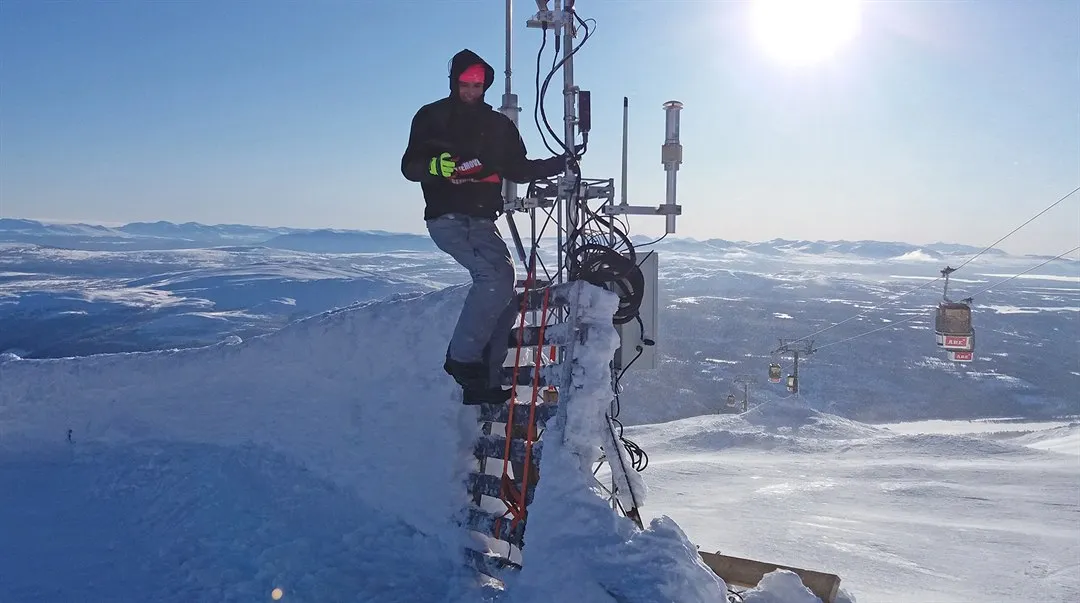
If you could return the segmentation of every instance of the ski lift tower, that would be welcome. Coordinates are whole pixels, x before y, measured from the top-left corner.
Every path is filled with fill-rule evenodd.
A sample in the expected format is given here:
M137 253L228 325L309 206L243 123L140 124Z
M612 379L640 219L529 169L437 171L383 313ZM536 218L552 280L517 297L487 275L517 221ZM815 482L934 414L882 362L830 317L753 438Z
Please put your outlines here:
M813 347L812 340L806 341L802 341L802 345L794 345L801 340L790 340L780 339L780 346L772 353L783 355L791 355L794 361L793 374L788 375L786 385L788 390L797 397L799 392L799 361L801 356L806 357L816 351Z
M745 413L748 409L748 390L755 380L749 375L742 374L744 375L737 375L732 382L743 386L742 409Z

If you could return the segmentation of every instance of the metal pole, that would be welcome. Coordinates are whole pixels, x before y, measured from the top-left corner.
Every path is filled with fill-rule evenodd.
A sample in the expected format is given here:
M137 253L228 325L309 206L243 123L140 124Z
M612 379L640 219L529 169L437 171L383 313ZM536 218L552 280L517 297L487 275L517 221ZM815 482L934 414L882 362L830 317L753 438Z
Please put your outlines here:
M513 21L512 0L506 0L505 9L505 87L500 110L511 119L516 127L519 123L519 109L516 96L512 91L512 31ZM504 202L512 202L517 196L517 184L505 178L503 190Z
M628 155L628 97L624 96L623 103L623 126L622 136L623 140L622 151L621 197L621 205L627 205Z
M794 359L794 382L793 395L797 397L799 389L799 378L798 374L799 358L799 353L798 349L793 351Z
M573 18L570 13L573 5L571 0L565 2L555 1L557 11L560 4L566 5L567 12L561 24L562 30L562 49L565 61L563 65L564 123L564 142L568 148L572 148L576 139L575 132L576 115L574 84L573 59L571 55L573 48ZM567 232L572 232L580 222L579 218L580 211L577 203L569 202L575 195L573 189L566 189L566 200ZM568 166L564 173L564 177L567 182L573 182L573 175ZM573 249L566 249L571 254Z

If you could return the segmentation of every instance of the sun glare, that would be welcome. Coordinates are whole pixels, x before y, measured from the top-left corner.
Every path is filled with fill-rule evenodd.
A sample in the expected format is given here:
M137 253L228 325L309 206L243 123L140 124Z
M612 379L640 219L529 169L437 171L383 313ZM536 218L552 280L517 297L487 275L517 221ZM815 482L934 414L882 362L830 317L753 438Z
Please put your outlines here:
M750 21L755 37L769 55L784 63L796 65L810 64L828 59L856 36L859 30L861 11L861 0L754 0L750 10Z

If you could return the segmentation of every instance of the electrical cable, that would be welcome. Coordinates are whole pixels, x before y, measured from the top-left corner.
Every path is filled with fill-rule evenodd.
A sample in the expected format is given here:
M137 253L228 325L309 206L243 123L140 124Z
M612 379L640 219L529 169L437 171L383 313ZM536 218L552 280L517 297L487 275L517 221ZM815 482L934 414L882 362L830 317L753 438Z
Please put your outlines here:
M537 55L536 100L534 106L534 121L549 152L558 153L550 145L544 131L562 148L567 160L567 170L574 176L566 201L568 209L580 207L587 219L567 233L565 265L560 270L565 269L570 280L584 280L616 292L620 298L620 307L613 319L614 324L622 324L637 319L644 340L644 326L639 315L640 305L644 291L644 281L633 245L628 236L629 224L617 216L609 221L590 208L587 200L579 199L583 177L579 161L588 149L588 133L583 133L580 147L570 140L565 140L553 129L546 112L546 96L552 79L561 67L585 45L596 30L595 19L583 20L573 9L573 3L569 2L566 7L585 32L581 42L571 48L565 57L559 60L560 36L555 34L553 63L543 82L539 84L542 54L546 44L546 25L544 29L544 41ZM639 346L638 353L615 377L613 407L609 417L617 428L617 436L626 450L634 470L643 471L648 463L648 456L637 444L624 437L624 428L619 419L619 380L628 368L642 355L644 348ZM532 256L539 262L550 280L550 276L537 251L537 245L557 209L557 203L547 217L533 246ZM536 190L533 182L529 190Z
M978 296L993 289L994 288L1039 268L1049 263L1063 258L1067 255L1080 250L1080 245L1072 249L1047 260L1039 264L994 284L979 291L972 295L971 297Z

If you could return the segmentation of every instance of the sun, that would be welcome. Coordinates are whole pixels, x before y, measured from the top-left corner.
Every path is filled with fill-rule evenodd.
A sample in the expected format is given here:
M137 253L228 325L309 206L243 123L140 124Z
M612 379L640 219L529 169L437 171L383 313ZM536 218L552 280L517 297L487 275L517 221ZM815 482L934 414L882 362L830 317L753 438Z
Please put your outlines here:
M823 61L831 57L858 34L861 20L861 0L753 0L749 14L751 26L757 40L768 54L778 61L793 65L805 65Z

